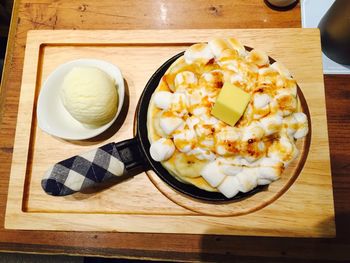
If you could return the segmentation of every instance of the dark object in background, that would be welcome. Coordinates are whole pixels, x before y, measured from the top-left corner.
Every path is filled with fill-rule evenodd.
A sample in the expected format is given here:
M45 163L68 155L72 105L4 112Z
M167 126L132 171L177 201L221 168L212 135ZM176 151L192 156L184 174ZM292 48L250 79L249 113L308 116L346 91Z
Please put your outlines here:
M293 8L297 5L299 1L297 0L264 0L265 4L272 9L279 11L285 11L289 10Z
M13 0L1 0L0 7L0 83L1 81L2 72L3 64L3 60L5 55L7 42L8 33L10 22L12 8L13 4Z
M350 65L350 0L336 0L321 20L318 26L321 32L321 36L322 50L325 55L336 62L343 64Z

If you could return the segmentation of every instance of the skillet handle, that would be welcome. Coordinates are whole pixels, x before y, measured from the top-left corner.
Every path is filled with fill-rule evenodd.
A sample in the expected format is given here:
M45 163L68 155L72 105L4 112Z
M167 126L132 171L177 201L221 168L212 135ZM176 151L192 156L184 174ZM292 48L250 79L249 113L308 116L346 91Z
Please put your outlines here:
M143 166L144 162L143 156L139 148L138 140L134 138L117 143L110 143L85 153L64 160L57 163L46 172L41 182L43 190L48 194L55 196L63 196L72 194L76 192L83 192L87 189L98 186L105 182L112 181L118 177L119 181L130 177L127 176L141 170Z

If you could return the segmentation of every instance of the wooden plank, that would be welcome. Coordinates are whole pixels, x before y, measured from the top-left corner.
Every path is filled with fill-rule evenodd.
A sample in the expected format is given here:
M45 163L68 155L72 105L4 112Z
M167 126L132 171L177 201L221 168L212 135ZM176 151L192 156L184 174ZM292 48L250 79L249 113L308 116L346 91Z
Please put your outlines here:
M317 237L334 235L332 187L330 173L327 133L320 52L319 37L317 30L282 29L277 30L180 30L158 31L31 31L28 39L17 128L14 155L5 225L10 228L27 229L110 231L149 232L160 233L182 233L290 236L308 236ZM96 146L96 144L70 144L47 135L37 129L33 104L37 96L40 85L47 75L60 64L69 60L84 57L89 57L106 59L119 65L127 81L130 94L130 108L126 121L115 136L98 143L125 139L132 136L134 111L139 97L148 78L164 60L183 50L192 43L205 41L212 36L237 36L246 45L265 50L274 58L284 63L295 75L309 105L314 133L313 133L310 153L303 172L287 195L277 201L266 209L241 217L215 217L193 214L191 207L202 207L200 211L217 211L218 215L224 214L230 205L206 205L181 197L181 207L177 205L158 192L145 176L138 176L122 185L96 194L68 197L57 202L57 198L48 196L41 190L40 183L42 175L50 164ZM25 178L30 186L27 193L23 194ZM101 200L116 200L108 205L101 206ZM270 188L272 193L278 189L278 182ZM309 49L303 49L300 42L306 43ZM100 223L95 225L93 218L97 219ZM52 222L53 218L59 219L56 224ZM27 198L23 207L23 195ZM304 229L305 221L310 226ZM147 200L144 206L140 200ZM153 224L157 217L157 225ZM323 128L318 130L315 125Z

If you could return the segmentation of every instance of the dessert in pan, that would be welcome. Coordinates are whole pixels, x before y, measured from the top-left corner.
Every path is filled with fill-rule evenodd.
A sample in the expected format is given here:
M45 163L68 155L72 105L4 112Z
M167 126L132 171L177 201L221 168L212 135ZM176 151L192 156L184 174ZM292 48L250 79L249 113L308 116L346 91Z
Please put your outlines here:
M107 144L97 149L70 158L57 163L47 171L42 180L42 186L45 192L52 195L66 195L81 191L117 176L122 176L137 168L152 169L162 180L175 189L191 197L209 201L225 201L246 197L263 186L269 184L283 176L283 170L299 156L297 140L307 135L309 131L308 117L304 112L298 94L302 95L290 72L280 63L274 61L261 51L244 47L239 41L233 38L211 40L207 43L198 43L191 46L183 53L177 55L167 61L156 71L147 84L140 98L136 114L136 137L125 141ZM303 165L303 160L298 165Z
M160 163L179 181L190 184L207 191L220 192L230 199L240 192L247 193L259 185L267 185L280 178L285 167L298 156L299 151L295 142L308 134L308 120L301 108L297 93L297 85L290 73L281 63L275 62L271 64L268 56L263 52L255 49L248 51L237 39L229 38L227 39L215 39L208 42L195 44L188 48L185 53L172 64L163 76L150 101L147 120L148 136L151 143L150 152L152 158Z

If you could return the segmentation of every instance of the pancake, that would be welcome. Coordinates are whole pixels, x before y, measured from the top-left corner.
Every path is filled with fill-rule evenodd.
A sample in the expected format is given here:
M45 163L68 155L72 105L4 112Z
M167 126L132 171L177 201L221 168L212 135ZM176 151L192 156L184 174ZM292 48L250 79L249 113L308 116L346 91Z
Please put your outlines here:
M150 152L153 159L160 162L166 170L179 181L190 184L207 191L220 192L229 198L240 192L247 192L259 185L265 185L279 179L285 167L297 157L299 152L296 146L296 140L305 136L308 132L308 119L302 111L297 94L297 85L287 68L277 61L271 65L265 52L258 50L247 51L239 41L233 38L228 39L214 39L206 43L194 44L185 51L184 55L176 60L165 73L151 98L147 118L148 137L151 144ZM233 128L212 116L210 112L222 87L225 82L230 82L251 95L250 101L243 115Z

